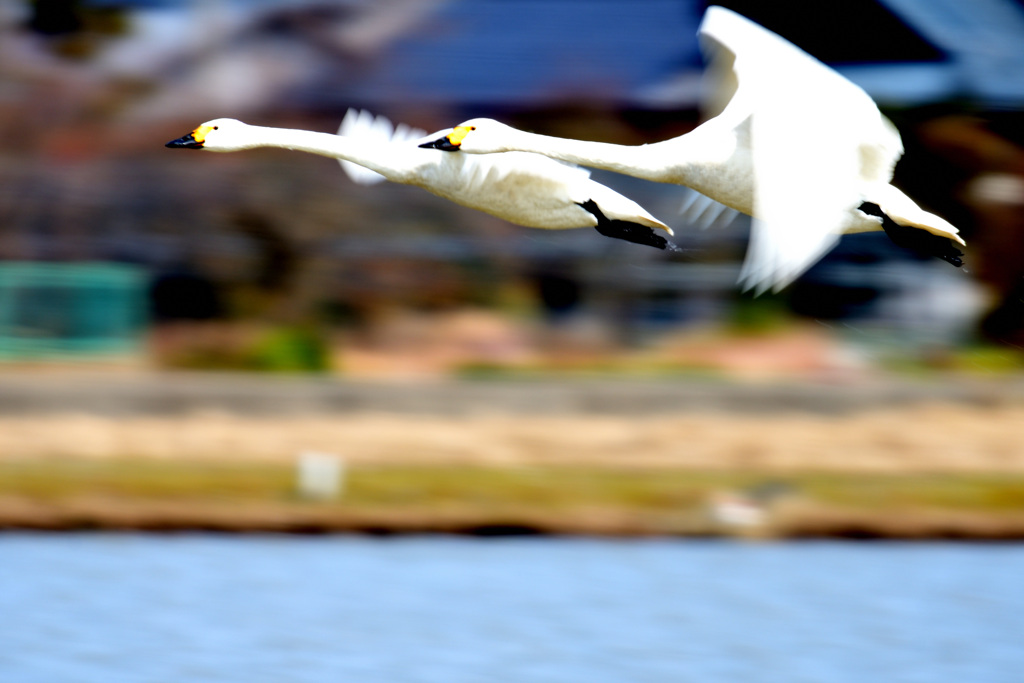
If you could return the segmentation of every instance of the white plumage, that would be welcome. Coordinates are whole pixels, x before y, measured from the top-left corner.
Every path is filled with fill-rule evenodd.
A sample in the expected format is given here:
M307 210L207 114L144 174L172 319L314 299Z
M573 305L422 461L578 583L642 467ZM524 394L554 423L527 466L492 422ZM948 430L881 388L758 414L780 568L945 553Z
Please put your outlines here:
M374 116L370 111L349 109L341 123L338 132L339 136L360 138L364 140L388 143L395 142L413 142L427 136L427 131L403 124L393 125L390 120L382 116ZM356 163L340 158L339 163L351 180L359 184L372 185L386 180L385 176Z
M698 35L709 58L708 74L719 81L711 99L725 104L720 113L684 136L649 145L626 146L533 135L487 119L470 120L453 129L453 135L428 143L437 148L479 154L525 151L660 182L685 185L727 206L755 217L751 239L740 282L759 291L784 287L835 245L841 234L885 230L899 243L918 246L958 266L961 254L952 243L963 244L956 228L940 217L925 211L890 183L896 162L903 151L899 134L864 91L792 44L730 10L711 6L703 19Z

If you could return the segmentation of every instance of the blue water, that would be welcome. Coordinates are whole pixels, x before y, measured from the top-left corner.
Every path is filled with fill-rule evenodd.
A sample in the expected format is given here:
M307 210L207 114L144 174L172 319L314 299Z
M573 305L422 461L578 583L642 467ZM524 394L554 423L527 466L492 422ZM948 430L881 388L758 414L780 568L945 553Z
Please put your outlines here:
M454 683L772 681L797 682L1018 682L1024 680L1024 545L799 543L761 544L643 540L404 538L232 536L62 535L0 534L0 680L6 683L336 681Z

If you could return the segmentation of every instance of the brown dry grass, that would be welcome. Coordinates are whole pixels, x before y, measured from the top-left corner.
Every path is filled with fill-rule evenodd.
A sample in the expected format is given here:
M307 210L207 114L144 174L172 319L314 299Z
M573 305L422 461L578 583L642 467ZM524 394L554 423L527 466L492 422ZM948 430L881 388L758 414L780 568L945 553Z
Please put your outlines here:
M840 472L906 473L923 472L1024 473L1024 406L985 407L933 403L845 415L688 413L648 417L567 415L485 415L462 417L383 414L347 414L339 416L286 416L271 418L207 412L183 416L114 418L83 414L0 417L0 459L74 458L97 459L126 458L220 461L289 462L302 450L332 451L354 464L582 465L778 471L818 470Z

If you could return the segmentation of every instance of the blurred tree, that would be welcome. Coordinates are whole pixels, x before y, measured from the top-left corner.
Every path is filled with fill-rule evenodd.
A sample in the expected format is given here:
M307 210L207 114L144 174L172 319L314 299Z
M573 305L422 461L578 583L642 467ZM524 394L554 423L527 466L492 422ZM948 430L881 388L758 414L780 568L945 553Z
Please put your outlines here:
M287 291L291 284L299 265L299 250L286 236L287 232L277 227L267 218L252 211L247 210L238 212L231 221L237 229L254 243L259 253L259 260L253 271L254 284L267 293L281 293Z
M225 312L218 286L208 278L190 266L183 264L178 264L160 274L154 279L149 292L152 316L155 322L189 321L203 321L219 319L224 316Z
M31 7L31 13L29 23L29 28L34 31L46 35L62 35L76 32L82 28L82 24L80 3L75 0L34 0L29 3Z
M545 315L549 322L557 322L571 315L581 305L583 297L582 286L577 277L573 274L574 268L572 263L563 261L557 262L545 263L533 273L532 278L539 302Z
M94 6L77 0L31 0L29 18L27 26L31 31L53 38L51 49L61 56L72 59L88 58L94 54L100 40L104 37L124 34L128 28L126 9L115 5Z
M961 173L962 181L956 186L948 187L949 202L962 206L961 212L969 216L960 222L969 245L970 266L975 277L990 287L995 295L995 301L980 323L980 331L988 340L1019 346L1024 344L1024 199L1024 138L1024 111L989 112L984 117L955 114L927 119L917 128L918 137L933 151L933 156L941 159ZM957 216L949 209L950 218Z

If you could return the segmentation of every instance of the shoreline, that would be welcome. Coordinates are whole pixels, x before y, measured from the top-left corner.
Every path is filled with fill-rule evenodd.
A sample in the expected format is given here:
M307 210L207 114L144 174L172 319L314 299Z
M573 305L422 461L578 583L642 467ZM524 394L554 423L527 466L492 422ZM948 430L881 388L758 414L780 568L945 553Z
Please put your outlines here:
M681 468L614 468L598 465L358 465L345 470L343 488L329 498L302 496L294 467L283 463L229 462L158 462L137 460L109 461L80 460L0 462L0 531L80 532L84 531L399 535L448 534L471 536L584 536L618 538L734 538L768 540L806 540L810 539L1024 541L1024 475L1011 473L929 473L923 474L697 470Z
M228 510L220 506L109 502L67 503L48 505L37 502L0 500L0 534L14 532L44 532L67 533L90 532L191 533L402 536L439 534L478 537L542 536L566 537L716 539L739 539L765 541L803 541L812 540L1010 542L1024 542L1024 517L943 512L918 513L899 519L876 514L819 510L816 514L791 518L759 528L729 528L703 523L675 523L661 519L611 513L551 516L526 513L495 516L463 514L354 511L350 513L305 511L283 511L274 507Z

